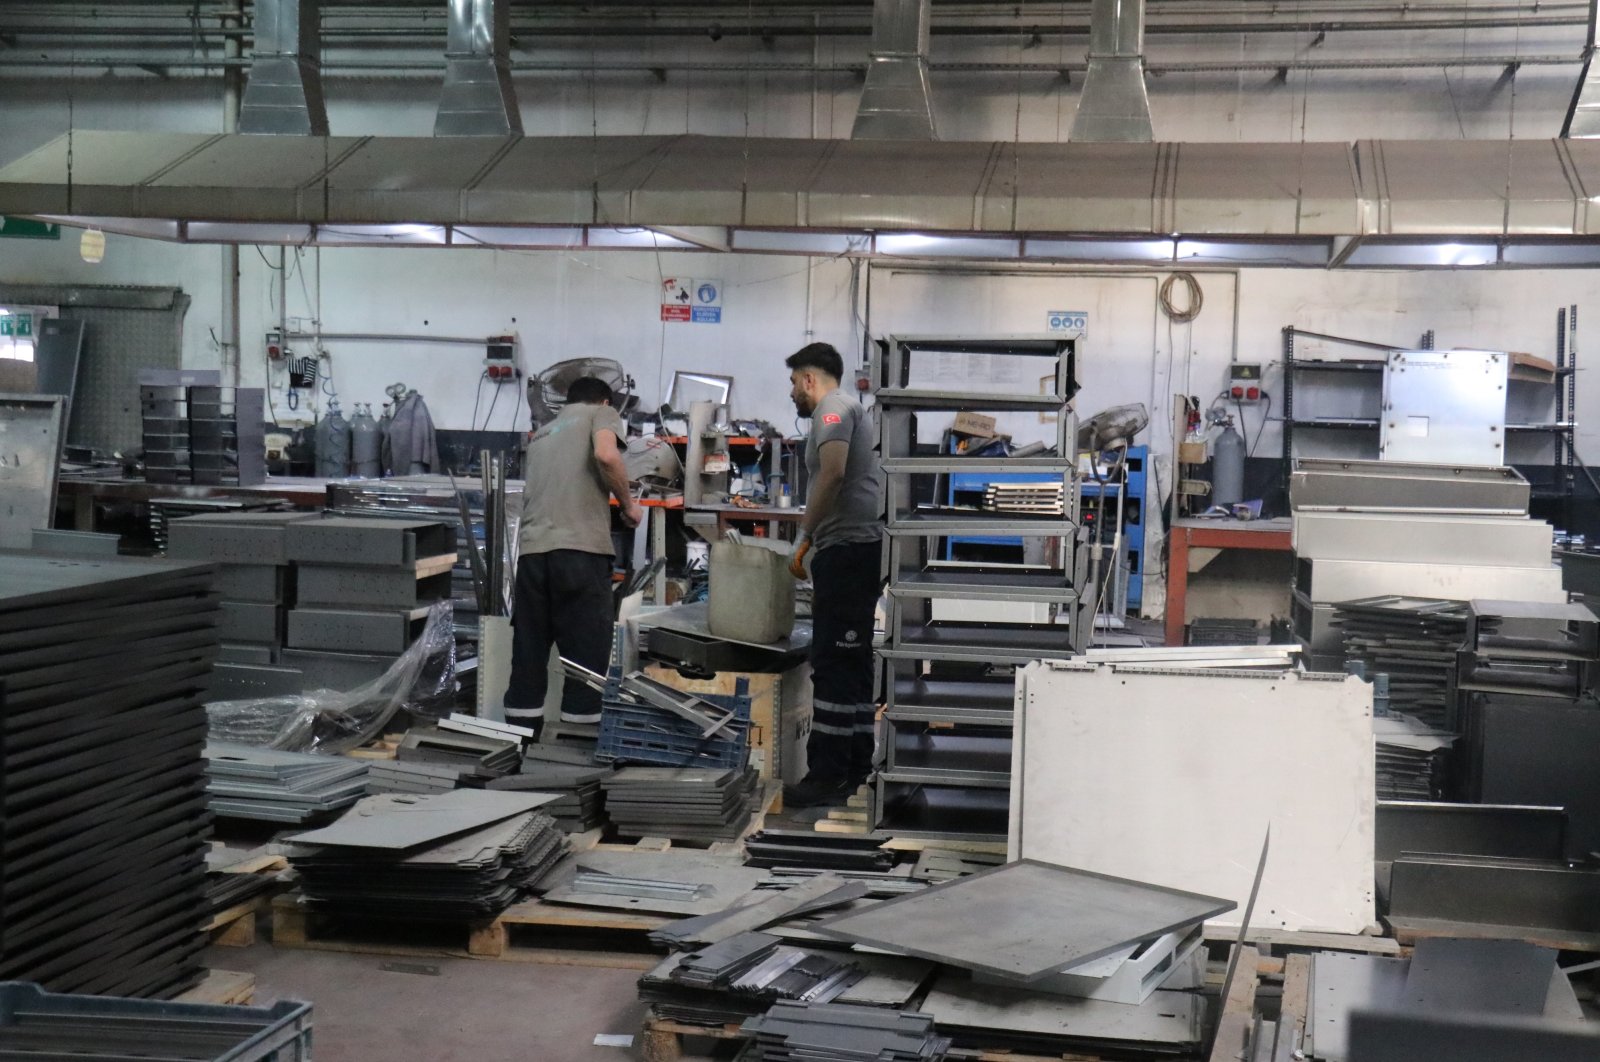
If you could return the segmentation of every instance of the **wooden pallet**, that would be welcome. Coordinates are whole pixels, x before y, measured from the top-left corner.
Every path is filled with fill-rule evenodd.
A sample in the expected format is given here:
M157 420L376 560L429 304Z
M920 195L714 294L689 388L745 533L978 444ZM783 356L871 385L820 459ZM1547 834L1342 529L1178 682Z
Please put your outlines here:
M255 987L255 975L250 973L216 970L209 970L201 984L178 997L175 1002L241 1005L253 1002Z
M649 970L660 962L660 951L648 942L648 933L675 920L671 917L564 906L532 899L514 904L496 918L485 922L454 924L410 923L395 919L351 920L310 911L296 892L277 897L272 904L272 943L278 947L352 953L420 957L449 957L640 970Z
M648 1062L677 1062L692 1054L685 1050L685 1039L739 1040L745 1039L738 1024L707 1026L669 1020L658 1016L652 1011L647 1013L643 1026L642 1041L640 1045L641 1058Z
M1356 934L1300 932L1263 928L1253 929L1247 932L1247 943L1255 945L1262 951L1333 950L1384 956L1398 956L1409 953L1405 943L1392 937ZM1206 931L1206 940L1234 942L1237 938L1237 930L1232 927Z
M269 909L271 897L271 893L258 895L242 903L219 912L211 918L205 927L212 945L227 947L249 947L257 941L257 917ZM236 873L274 876L288 868L288 861L284 856L267 855L252 857L216 870L222 873Z

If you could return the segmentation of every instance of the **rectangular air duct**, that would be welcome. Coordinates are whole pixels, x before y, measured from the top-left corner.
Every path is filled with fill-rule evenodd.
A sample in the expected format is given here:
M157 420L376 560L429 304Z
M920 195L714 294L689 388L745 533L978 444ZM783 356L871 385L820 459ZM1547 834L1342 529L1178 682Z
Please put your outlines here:
M254 51L237 128L243 133L327 136L330 131L322 89L319 48L320 0L257 0L254 19Z
M1142 44L1145 0L1093 0L1087 74L1070 138L1075 141L1108 142L1150 142L1154 137L1145 83Z
M1597 26L1600 22L1600 0L1590 0L1582 68L1573 93L1561 134L1563 138L1600 138L1600 70L1595 64L1597 37Z
M449 16L446 75L435 123L434 136L502 136L523 133L520 111L510 75L509 0L449 0Z
M852 132L852 139L937 140L928 79L930 0L875 0L870 56L866 77Z

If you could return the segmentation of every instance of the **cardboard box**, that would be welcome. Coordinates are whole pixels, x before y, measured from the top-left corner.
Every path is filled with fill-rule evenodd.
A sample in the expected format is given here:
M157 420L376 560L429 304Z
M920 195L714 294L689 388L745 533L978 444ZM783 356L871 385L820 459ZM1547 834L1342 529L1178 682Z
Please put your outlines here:
M1179 463L1184 464L1203 464L1206 459L1206 446L1204 442L1181 442L1179 446Z
M992 437L996 435L997 419L992 416L968 412L958 412L953 423L953 430L963 433L983 437Z

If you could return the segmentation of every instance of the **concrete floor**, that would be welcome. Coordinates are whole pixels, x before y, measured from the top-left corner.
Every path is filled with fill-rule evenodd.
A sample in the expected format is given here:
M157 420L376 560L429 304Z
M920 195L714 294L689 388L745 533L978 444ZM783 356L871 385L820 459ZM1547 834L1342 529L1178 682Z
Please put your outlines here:
M292 998L313 1003L315 1062L621 1062L642 1057L638 1037L645 1007L637 1001L636 970L467 959L391 957L276 948L262 941L246 949L212 948L205 956L207 967L255 973L257 1004ZM632 1034L637 1038L632 1048L594 1047L596 1034ZM384 964L397 964L414 972L385 971Z

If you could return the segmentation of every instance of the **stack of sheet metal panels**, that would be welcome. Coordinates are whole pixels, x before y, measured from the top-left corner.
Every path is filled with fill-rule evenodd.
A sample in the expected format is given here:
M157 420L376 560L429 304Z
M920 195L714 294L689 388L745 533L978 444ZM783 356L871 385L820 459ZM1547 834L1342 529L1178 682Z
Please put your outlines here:
M863 978L863 972L851 958L794 948L767 934L745 933L699 951L676 954L639 979L640 1000L654 1004L659 1014L670 1018L720 1024L736 1022L761 1013L778 1000L830 1002Z
M1061 482L1048 483L991 483L985 489L983 507L986 511L1009 513L1028 513L1044 515L1061 515L1065 510L1065 488Z
M462 768L446 764L419 762L402 762L397 760L372 763L369 769L368 784L370 793L436 793L445 792L461 787L464 773Z
M166 555L175 559L212 562L218 566L217 588L222 599L221 633L224 666L219 668L213 699L260 695L238 685L249 678L242 665L272 665L280 662L287 609L292 602L292 576L286 552L285 528L292 523L313 518L310 514L291 512L229 512L196 515L170 521Z
M1335 604L1335 622L1341 632L1346 660L1361 661L1367 675L1388 674L1391 710L1410 715L1440 730L1449 724L1449 691L1458 652L1466 635L1468 614L1465 602L1386 595Z
M603 825L605 801L603 783L613 772L612 767L593 764L591 755L581 750L541 745L526 749L519 772L487 781L486 789L526 790L558 795L558 799L542 808L570 833L582 833Z
M352 805L367 792L367 763L342 757L282 751L239 744L211 742L205 748L208 791L212 813L224 817L300 824Z
M248 486L265 481L264 393L263 389L176 384L146 384L140 387L146 479L151 482Z
M0 980L30 980L56 991L166 997L199 982L205 883L204 840L209 828L203 755L207 719L199 696L217 649L213 567L162 560L123 558L72 559L0 552Z
M292 864L300 876L305 900L310 907L354 916L395 917L450 921L494 916L542 879L566 853L566 837L551 818L536 809L546 800L537 794L495 793L478 790L458 790L436 796L369 796L332 826L293 837Z
M628 767L616 772L601 783L606 795L606 813L621 834L629 836L654 836L708 842L739 839L751 819L753 799L759 788L759 774L752 768L714 770Z
M1379 800L1436 800L1442 798L1448 783L1449 752L1456 741L1455 735L1439 731L1410 716L1391 714L1373 719L1376 759L1376 795Z
M883 842L878 839L860 836L820 833L809 830L781 830L765 829L752 834L745 842L746 866L770 868L777 867L795 867L866 871L886 871L895 864L895 853L882 847Z
M752 902L737 904L717 913L693 917L669 924L650 933L652 943L671 948L683 949L712 944L815 912L844 906L866 895L867 887L859 882L849 882L835 875L825 874L807 880L791 882L780 890L768 890L753 895Z
M520 747L516 742L446 731L433 727L415 727L406 734L397 751L397 759L403 763L414 762L443 765L459 769L463 777L481 782L514 771L520 762Z
M295 563L296 604L288 614L287 645L298 650L399 655L420 635L430 602L450 598L450 573L456 562L456 536L453 527L442 523L367 517L330 516L291 524L285 543L289 559Z
M786 1062L804 1060L812 1062L853 1062L864 1059L876 1062L936 1062L946 1056L952 1041L934 1034L934 1017L928 1014L889 1011L879 1008L844 1004L779 1001L764 1015L745 1022L741 1031L755 1039L762 1062Z

